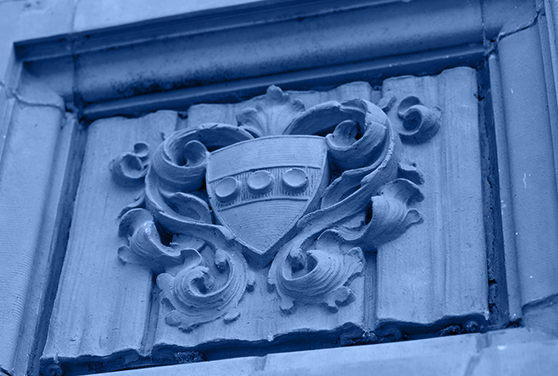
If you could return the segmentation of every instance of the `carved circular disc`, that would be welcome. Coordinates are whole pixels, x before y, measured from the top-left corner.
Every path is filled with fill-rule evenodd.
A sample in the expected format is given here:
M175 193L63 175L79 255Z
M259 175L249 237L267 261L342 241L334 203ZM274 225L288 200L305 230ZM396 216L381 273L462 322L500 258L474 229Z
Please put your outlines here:
M255 193L262 193L266 191L271 187L272 183L272 178L271 174L267 171L256 171L249 176L247 180L247 184L250 190Z
M239 186L240 184L238 180L232 177L226 177L217 183L215 189L215 193L218 198L222 201L227 201L232 199L236 197L239 191Z
M282 180L286 187L295 190L301 189L306 186L308 182L308 178L306 174L302 169L297 168L293 168L286 171L283 175Z

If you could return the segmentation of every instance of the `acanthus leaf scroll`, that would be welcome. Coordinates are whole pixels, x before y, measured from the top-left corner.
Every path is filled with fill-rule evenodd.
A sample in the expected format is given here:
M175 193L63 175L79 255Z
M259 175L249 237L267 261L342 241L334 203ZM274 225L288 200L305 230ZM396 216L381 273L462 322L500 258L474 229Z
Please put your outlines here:
M423 222L423 216L411 205L424 199L419 186L425 179L412 162L400 160L401 141L412 144L426 142L435 135L440 125L440 108L428 109L415 97L405 98L396 109L402 121L397 130L385 114L393 108L395 97L383 98L378 105L358 98L340 103L335 101L322 103L308 109L275 86L271 86L263 97L259 97L254 108L247 108L237 115L238 124L203 124L177 131L161 143L152 155L143 143L136 145L135 150L115 158L110 166L115 183L131 189L143 185L141 196L121 212L119 235L128 241L117 251L122 262L144 265L156 274L164 303L171 307L165 321L185 332L218 318L229 324L240 316L239 306L246 292L254 291L254 270L260 273L267 271L268 291L279 298L281 311L290 315L299 304L323 305L331 313L357 299L350 286L352 280L363 273L366 252L376 252L379 246L400 236L411 226Z

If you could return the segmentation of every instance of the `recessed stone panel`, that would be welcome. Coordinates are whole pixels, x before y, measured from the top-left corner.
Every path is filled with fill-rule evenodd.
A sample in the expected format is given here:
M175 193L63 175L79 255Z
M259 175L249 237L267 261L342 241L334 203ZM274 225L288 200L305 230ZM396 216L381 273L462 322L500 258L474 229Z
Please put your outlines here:
M350 83L328 91L286 92L272 85L264 95L237 104L203 104L190 107L186 121L179 120L176 113L163 111L136 119L110 118L91 125L68 249L43 360L46 368L58 362L84 371L83 361L99 362L104 370L147 364L177 362L186 351L211 359L289 349L305 349L400 339L406 333L429 333L456 324L463 332L480 330L488 314L485 238L484 234L475 70L457 67L434 77L405 77L386 80L381 93L363 82Z

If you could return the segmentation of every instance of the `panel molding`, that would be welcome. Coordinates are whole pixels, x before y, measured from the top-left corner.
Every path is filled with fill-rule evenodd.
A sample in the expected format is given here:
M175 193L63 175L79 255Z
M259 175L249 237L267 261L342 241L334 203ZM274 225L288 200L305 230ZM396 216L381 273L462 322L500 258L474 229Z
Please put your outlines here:
M137 86L139 70L122 81L120 86L135 96L126 99L111 87L110 78L98 73L93 63L107 60L111 48L135 43L156 46L164 40L177 41L186 36L200 35L207 32L220 33L271 24L287 27L293 18L285 16L294 8L278 6L271 11L272 15L258 16L267 3L238 8L235 16L214 29L208 30L203 23L213 19L221 19L226 9L212 11L199 18L199 23L187 25L193 14L100 30L15 43L16 58L10 66L10 72L30 71L44 84L62 96L67 107L78 106L81 120L123 114L131 116L158 109L170 102L170 108L183 109L191 104L203 101L227 101L240 91L242 96L258 95L269 83L280 83L286 90L301 83L310 85L314 78L322 85L362 74L382 80L382 73L394 69L391 74L401 74L427 72L424 61L438 69L464 64L473 66L483 62L482 54L487 53L491 71L492 94L502 106L495 105L494 112L501 114L497 145L501 163L509 156L511 163L500 170L502 195L512 198L513 207L502 208L506 240L506 264L509 275L518 269L518 289L510 289L511 299L519 300L525 318L523 326L540 328L556 336L557 304L554 304L558 290L555 279L550 278L558 256L552 233L535 228L526 220L533 210L532 196L524 195L521 183L508 184L504 169L508 168L510 177L523 175L523 164L518 162L520 155L535 164L535 154L525 156L521 151L522 139L513 131L531 123L527 114L556 114L556 74L558 66L555 47L558 7L556 0L537 0L536 4L542 17L524 30L518 31L509 25L529 25L533 15L522 8L506 20L493 16L488 23L480 3L474 3L467 17L469 28L462 30L460 45L449 45L447 50L430 51L440 40L452 37L451 31L438 28L429 44L411 48L404 35L392 40L380 41L395 46L365 60L361 55L318 69L285 65L258 78L220 76L212 85L179 87L168 86L164 92ZM25 356L13 357L18 335L14 328L19 328L24 312L20 310L2 323L12 328L12 336L0 350L0 372L22 375L32 361ZM333 9L330 1L323 1L317 11L313 2L303 4L296 16L315 14L341 14L355 10L378 11L382 17L385 9L406 9L406 2L356 1L343 9ZM17 119L15 108L20 105L11 88L2 85L0 89L0 134L9 138ZM536 91L542 90L547 94L538 101L520 101L515 96L517 89L524 97L534 90L525 79L511 92L500 78L526 73L522 66L529 66L533 76L546 77L546 85L540 81ZM556 197L544 187L556 188L555 163L547 164L547 171L543 171L541 191L547 196L547 204L538 207L555 221ZM537 234L536 241L547 245L534 254L529 240L512 241L518 229L523 232L531 230ZM33 296L46 293L42 285L12 295L9 299L27 302ZM552 116L544 115L538 141L552 138ZM8 270L25 257L33 258L38 248L31 245L26 255L10 256L5 266ZM521 56L511 47L521 39L527 41L529 53ZM82 84L80 80L87 74L97 75L97 87ZM378 48L379 42L362 37L360 47L364 49ZM212 81L202 74L192 74L190 82L204 83ZM115 72L124 72L127 61L124 57L112 66ZM84 68L76 58L89 55L93 68ZM0 141L5 150L0 157L0 170L5 169L9 160L6 156L4 140ZM542 289L538 290L532 288L531 276L541 276ZM142 30L161 30L153 39L137 32ZM514 7L508 2L494 0L491 5L508 9ZM30 219L40 224L44 212L37 209ZM19 346L26 346L33 340L30 333L20 339ZM522 112L525 120L510 126L510 120ZM43 194L37 207L44 207L51 196ZM36 116L41 118L53 108L43 106ZM49 228L46 223L33 230L36 236ZM21 80L18 75L16 87L23 89L30 82ZM53 148L60 139L56 136L49 139L47 147ZM542 333L534 332L534 343L547 338ZM554 154L557 145L544 145L548 153ZM51 157L38 155L37 160L44 164ZM447 6L460 10L458 2L447 2ZM53 124L59 126L65 116L59 115ZM248 8L251 15L250 21L242 18ZM175 28L164 28L168 21L174 21ZM431 12L443 11L429 4ZM531 256L544 259L545 263L535 261ZM461 336L445 340L459 342ZM230 69L240 69L232 61ZM322 65L315 60L308 65ZM43 179L42 186L48 183L49 178ZM408 32L412 34L417 30L411 27ZM174 71L175 77L185 72ZM501 32L507 34L502 38L497 38ZM349 73L343 71L343 67L349 67ZM549 82L549 77L554 77L554 83ZM43 269L38 275L47 275ZM61 114L65 105L60 103ZM304 46L293 55L300 54ZM444 56L450 50L449 59ZM129 59L137 58L131 53Z
M251 374L263 376L276 376L288 374L299 375L332 375L348 374L358 376L370 375L372 371L381 374L391 375L412 374L418 371L430 374L459 375L475 375L500 374L517 376L524 375L526 371L535 374L552 374L558 366L558 361L555 355L558 350L558 339L546 335L542 333L521 328L479 334L468 334L457 336L384 344L356 346L341 348L271 354L260 357L249 357L180 365L148 368L99 374L109 376L146 376L157 375L172 376L187 373L195 374L228 375L242 375Z

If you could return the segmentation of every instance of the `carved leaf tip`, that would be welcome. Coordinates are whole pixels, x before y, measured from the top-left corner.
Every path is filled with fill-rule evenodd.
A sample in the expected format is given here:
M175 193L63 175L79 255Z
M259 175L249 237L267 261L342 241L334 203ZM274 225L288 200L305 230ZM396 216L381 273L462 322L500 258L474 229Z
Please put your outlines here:
M254 281L247 268L246 262L240 254L234 252L230 253L222 249L215 249L214 262L215 268L212 270L201 255L195 262L185 263L175 277L166 272L157 277L157 284L161 288L163 300L169 303L171 310L167 315L166 320L169 325L176 326L180 329L187 332L202 324L221 318L227 323L234 321L240 316L240 312L236 307L246 291L253 291ZM226 277L226 281L218 283L213 273L221 274Z
M145 191L142 191L140 195L130 204L126 206L119 212L118 216L119 220L121 218L127 213L133 209L145 208L146 200Z
M401 101L397 111L399 117L403 120L402 127L398 130L401 140L406 143L417 144L426 142L436 135L440 127L442 110L438 107L427 107L422 104L419 98L412 96L408 96Z
M301 101L293 99L288 94L283 92L279 87L273 85L268 88L266 93L255 107L249 107L237 114L237 121L240 128L245 130L257 137L261 137L273 135L281 135L293 120L304 111L305 107Z
M112 160L109 165L113 180L119 185L125 187L135 187L142 184L148 169L148 165L147 161L149 154L149 146L144 143L136 143L134 146L134 152L130 152L124 153Z
M377 106L381 108L386 114L392 109L395 104L397 100L397 99L393 94L389 94L391 95L384 96L378 101Z
M176 213L181 216L189 219L195 222L212 223L211 213L208 205L205 201L195 195L181 192L177 192L171 193L163 191L160 191L161 195L168 206Z
M425 180L423 175L417 168L416 164L412 162L407 161L399 162L398 171L398 177L409 180L416 184L422 185Z
M184 257L183 253L186 251L163 245L152 215L148 210L142 209L132 209L122 217L119 228L119 236L128 237L129 245L121 246L118 250L119 259L125 263L139 264L147 266L157 272L163 271L165 268L178 265L184 261Z
M268 283L271 291L276 290L281 300L280 309L287 314L294 312L295 303L324 305L330 312L336 312L340 306L348 304L354 300L353 294L348 286L355 277L361 275L364 265L364 257L362 251L359 247L353 247L348 249L335 231L330 230L323 233L318 239L315 244L305 251L297 247L277 256L273 263L270 271Z
M423 222L423 217L417 209L408 207L414 202L422 201L424 197L418 186L414 183L405 179L396 179L381 187L378 195L372 197L372 216L369 223L360 228L341 227L339 231L342 237L351 243L360 245L367 250L376 251L378 247L399 237L406 232L409 227L415 224L419 224Z

